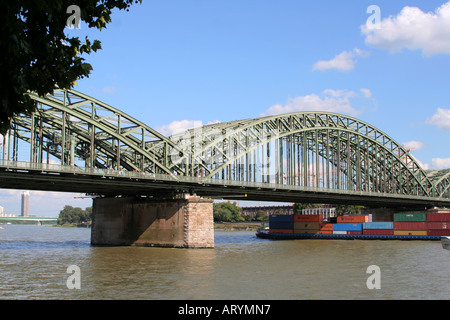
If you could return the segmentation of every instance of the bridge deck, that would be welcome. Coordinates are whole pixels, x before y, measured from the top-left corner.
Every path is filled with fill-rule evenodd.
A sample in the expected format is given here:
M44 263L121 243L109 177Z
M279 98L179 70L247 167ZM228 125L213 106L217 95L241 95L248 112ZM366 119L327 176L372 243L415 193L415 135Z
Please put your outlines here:
M157 174L151 174L143 172L120 172L104 169L78 167L62 165L20 162L0 160L0 188L55 191L107 195L130 195L153 196L166 195L172 193L192 193L213 198L291 202L301 201L338 204L343 203L391 207L432 205L437 206L450 206L450 199L405 195L389 194L383 193L307 187L255 182L239 182L230 180L214 179Z

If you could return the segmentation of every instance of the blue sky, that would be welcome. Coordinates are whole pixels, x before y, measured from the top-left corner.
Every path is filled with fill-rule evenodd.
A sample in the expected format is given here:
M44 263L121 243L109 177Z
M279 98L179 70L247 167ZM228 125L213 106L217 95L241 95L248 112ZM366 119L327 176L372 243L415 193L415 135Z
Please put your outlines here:
M83 92L122 110L165 134L199 120L204 124L215 121L228 121L296 111L320 110L337 112L356 117L373 125L408 147L425 169L450 168L450 4L445 1L365 1L361 0L343 1L328 0L310 1L288 0L143 0L143 4L133 5L129 12L117 11L112 15L112 23L102 31L90 30L83 23L80 29L67 30L67 34L101 40L103 49L84 58L94 67L90 77L80 80L74 89ZM65 203L82 207L90 205L88 200L74 200L73 195L31 192L31 199L55 197L54 207L43 210L48 215L57 215ZM18 191L1 190L0 204L8 212L20 213L20 195ZM370 4L379 7L380 20L369 20L380 24L365 26L366 22L375 12L366 13Z

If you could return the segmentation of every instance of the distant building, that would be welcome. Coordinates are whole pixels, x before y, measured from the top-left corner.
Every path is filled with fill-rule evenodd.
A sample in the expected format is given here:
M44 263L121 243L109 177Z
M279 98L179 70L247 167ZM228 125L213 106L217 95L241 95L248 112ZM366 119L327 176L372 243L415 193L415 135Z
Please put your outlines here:
M21 211L21 216L28 217L29 215L29 192L27 191L22 194Z
M4 207L0 206L0 216L4 215L3 214L3 208Z
M289 215L294 213L294 211L293 206L290 205L286 206L255 206L241 207L242 211L241 212L241 216L250 216L254 219L259 211L263 211L264 212L266 216L273 215L282 215L284 214Z
M332 217L336 217L337 216L335 207L330 207L326 206L328 207L318 207L302 209L302 214L305 215L322 215L322 216L324 220L328 220Z

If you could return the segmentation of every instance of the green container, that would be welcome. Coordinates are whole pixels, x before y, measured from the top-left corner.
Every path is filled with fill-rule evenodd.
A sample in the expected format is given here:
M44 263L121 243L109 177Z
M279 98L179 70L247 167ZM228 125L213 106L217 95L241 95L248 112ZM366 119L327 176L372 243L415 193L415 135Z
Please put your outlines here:
M427 220L427 213L425 212L406 212L402 213L395 213L394 216L394 222L426 222Z

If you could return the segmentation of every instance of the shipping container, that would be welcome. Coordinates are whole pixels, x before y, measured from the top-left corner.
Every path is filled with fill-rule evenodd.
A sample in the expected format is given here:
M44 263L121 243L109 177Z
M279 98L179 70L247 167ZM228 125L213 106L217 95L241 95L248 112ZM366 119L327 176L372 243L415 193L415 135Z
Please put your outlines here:
M392 229L364 229L363 232L363 234L370 235L394 235L394 230Z
M350 235L361 235L362 233L362 231L347 231L347 234Z
M270 216L269 217L269 221L280 221L289 222L293 222L293 215L272 215Z
M394 235L427 235L427 231L425 230L394 230Z
M320 224L319 229L322 231L333 231L333 224L329 223L324 223L326 224Z
M394 226L393 222L366 222L364 223L363 224L363 229L393 229L394 227Z
M353 224L349 223L338 223L334 225L333 226L333 231L362 231L362 224L356 223Z
M450 229L450 222L436 222L432 221L427 223L428 227L428 229Z
M311 229L294 229L294 233L299 234L318 234L319 232L318 228L317 230Z
M333 231L331 230L319 230L318 234L333 234Z
M269 217L269 228L272 229L293 229L293 215L273 215Z
M429 229L427 233L428 235L435 236L450 236L450 230L448 229L439 230L433 229Z
M440 212L436 212L438 213L427 213L427 221L443 221L450 222L450 212L448 213Z
M426 212L431 213L450 213L450 209L444 208L446 209L441 208L443 209L439 208L435 208L437 209L430 209Z
M293 232L293 230L291 229L269 229L269 233L277 233L292 234Z
M323 216L321 215L302 215L294 214L293 217L294 222L322 222L323 218Z
M294 222L294 229L310 229L319 230L320 226L320 223L318 222Z
M423 222L427 221L427 213L425 212L407 212L403 213L395 213L394 216L394 222Z
M330 217L329 220L329 222L333 224L337 223L337 217Z
M338 216L337 219L337 223L360 223L369 222L369 216L367 215L346 215L342 216Z
M427 222L394 222L394 230L427 230L428 228Z
M294 224L293 222L277 221L269 221L269 228L272 229L292 229L294 228Z
M333 234L342 234L346 235L347 233L347 231L335 230L337 231L333 230Z

